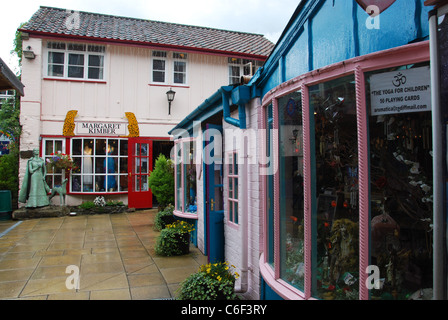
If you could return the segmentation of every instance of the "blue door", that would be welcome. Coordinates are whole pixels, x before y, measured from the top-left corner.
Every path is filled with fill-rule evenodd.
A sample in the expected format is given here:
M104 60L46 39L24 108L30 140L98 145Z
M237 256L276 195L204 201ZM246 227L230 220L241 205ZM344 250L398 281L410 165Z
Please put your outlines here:
M207 249L208 261L211 263L224 262L224 218L223 195L223 168L222 145L222 126L207 124L204 136L205 169L206 187L205 185L206 199L205 209L206 215L206 229Z

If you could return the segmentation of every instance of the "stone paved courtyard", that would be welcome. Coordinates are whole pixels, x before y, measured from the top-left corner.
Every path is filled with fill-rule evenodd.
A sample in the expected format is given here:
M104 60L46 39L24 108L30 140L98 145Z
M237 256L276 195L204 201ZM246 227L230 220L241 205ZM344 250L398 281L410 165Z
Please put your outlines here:
M0 299L83 300L145 300L173 298L180 282L192 273L196 272L201 264L206 263L207 259L198 249L191 245L190 255L175 257L160 257L154 253L154 245L159 232L153 230L153 222L157 209L123 214L70 216L59 218L47 218L19 221L0 221ZM66 273L66 268L71 265L79 267L80 275L80 289L67 289L66 282L71 273Z

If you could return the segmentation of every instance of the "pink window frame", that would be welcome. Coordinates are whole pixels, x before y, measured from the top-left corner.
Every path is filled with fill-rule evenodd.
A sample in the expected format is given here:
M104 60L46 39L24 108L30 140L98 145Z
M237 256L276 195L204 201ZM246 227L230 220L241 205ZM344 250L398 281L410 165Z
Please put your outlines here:
M278 106L277 102L279 98L296 91L302 91L302 104L304 151L304 185L305 265L305 288L303 292L295 288L280 278L280 241L279 234L280 230L279 221L279 170L274 175L274 225L269 227L266 203L262 203L262 231L260 238L262 252L259 259L260 271L266 283L278 294L284 299L293 300L314 299L311 293L312 279L311 250L312 246L311 227L312 206L311 191L311 137L310 132L309 87L321 83L349 75L355 75L356 87L357 128L358 133L359 197L359 264L359 300L369 300L369 291L365 285L368 274L364 272L369 264L370 256L369 248L370 218L369 201L370 197L369 180L369 170L368 111L366 106L365 73L376 70L422 62L430 61L429 41L424 41L358 57L322 68L297 77L286 82L269 91L264 97L258 111L260 129L266 130L266 109L272 102L273 108L273 130L279 130ZM268 242L266 237L270 227L274 227L274 270L267 260ZM273 139L274 155L274 165L278 164L278 139ZM260 199L264 199L267 188L266 179L261 179ZM262 143L262 152L266 153L264 143Z
M229 225L235 228L238 228L239 224L238 222L235 222L235 211L233 207L233 217L230 216L230 206L235 206L239 207L239 187L237 195L233 194L233 197L230 197L230 183L227 189L227 197L228 213L227 220ZM235 193L235 178L238 184L239 178L239 169L237 175L235 175L235 167L238 167L238 164L234 165L234 158L238 156L238 151L234 150L227 153L227 157L229 165L229 169L227 173L226 181L229 182L231 178L233 181L233 193ZM232 174L230 174L230 168L232 168ZM238 207L238 215L240 211ZM239 222L239 217L238 220Z
M184 207L185 203L184 194L185 196L185 182L184 165L184 151L183 144L186 142L193 142L197 140L194 138L185 138L179 139L174 141L175 154L175 158L178 154L178 148L180 144L181 148L181 153L180 158L182 159L181 166L181 187L182 185L181 199L178 199L177 190L178 190L177 171L177 167L176 163L174 164L175 190L175 202L173 214L178 217L182 218L193 219L197 220L198 216L197 212L195 213L190 213L186 212ZM183 210L181 211L177 210L177 205L179 200L183 201L182 202ZM195 164L194 162L193 160L193 164Z

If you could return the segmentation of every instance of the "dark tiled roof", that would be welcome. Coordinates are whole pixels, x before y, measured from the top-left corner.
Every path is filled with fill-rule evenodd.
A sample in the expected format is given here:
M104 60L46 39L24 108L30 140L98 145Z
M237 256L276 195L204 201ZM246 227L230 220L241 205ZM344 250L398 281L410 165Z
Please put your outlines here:
M267 57L275 45L262 35L249 33L231 31L202 27L155 21L107 15L83 12L79 12L79 28L75 27L76 19L67 29L67 19L72 15L72 11L63 9L47 7L41 7L21 30L33 34L49 34L55 36L61 36L73 38L90 38L90 39L155 45L162 46L214 52L225 52L242 55Z

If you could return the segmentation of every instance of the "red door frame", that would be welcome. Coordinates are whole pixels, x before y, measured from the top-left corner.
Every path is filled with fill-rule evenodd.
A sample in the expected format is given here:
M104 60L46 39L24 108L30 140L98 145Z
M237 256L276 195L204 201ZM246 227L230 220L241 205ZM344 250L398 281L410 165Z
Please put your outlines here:
M129 208L144 209L152 208L153 205L152 200L152 193L147 185L150 172L153 170L153 139L147 138L142 138L129 138L128 145L128 204ZM147 145L148 149L146 151L142 145Z

